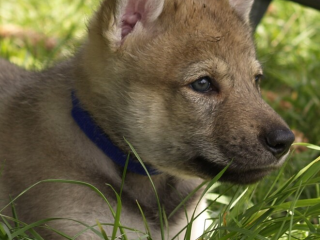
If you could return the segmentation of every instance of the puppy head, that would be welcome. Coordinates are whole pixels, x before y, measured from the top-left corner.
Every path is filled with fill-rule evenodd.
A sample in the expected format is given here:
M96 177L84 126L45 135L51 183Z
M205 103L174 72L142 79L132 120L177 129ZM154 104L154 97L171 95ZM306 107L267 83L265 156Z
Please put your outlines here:
M123 140L124 136L134 146L142 159L161 171L174 175L189 176L199 176L203 178L211 178L227 165L232 163L221 180L243 183L248 183L256 181L281 164L294 138L291 132L283 121L260 97L259 83L262 71L259 63L256 59L254 46L248 21L248 16L253 1L241 0L222 1L218 0L120 0L105 0L91 23L89 29L89 38L80 55L77 71L79 78L77 89L81 101L97 122L117 145L123 149L128 150Z

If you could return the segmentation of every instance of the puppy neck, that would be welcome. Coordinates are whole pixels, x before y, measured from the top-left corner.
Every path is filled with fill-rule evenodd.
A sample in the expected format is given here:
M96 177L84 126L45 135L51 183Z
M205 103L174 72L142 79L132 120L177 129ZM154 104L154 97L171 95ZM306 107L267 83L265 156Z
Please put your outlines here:
M114 162L121 167L125 168L127 162L127 171L146 176L148 172L152 176L160 173L156 170L149 166L145 165L146 171L143 167L139 161L134 159L130 157L115 145L112 142L109 138L103 131L95 122L87 111L82 108L80 103L74 92L72 92L72 111L71 113L73 118L80 128L92 142L94 142L97 147L101 150Z

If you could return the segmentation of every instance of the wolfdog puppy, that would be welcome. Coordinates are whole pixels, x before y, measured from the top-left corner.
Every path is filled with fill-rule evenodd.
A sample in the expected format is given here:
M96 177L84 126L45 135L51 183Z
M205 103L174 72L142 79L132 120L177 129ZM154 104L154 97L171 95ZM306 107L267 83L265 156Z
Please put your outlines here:
M127 141L133 146L150 173L162 206L167 217L191 191L204 179L211 179L231 162L221 180L242 184L255 182L283 163L294 136L285 123L260 97L259 82L263 72L256 58L248 17L253 0L104 0L89 24L87 38L81 48L72 59L40 72L29 72L3 60L0 61L0 159L3 170L0 183L2 207L26 188L39 181L47 179L65 179L83 181L94 185L106 196L112 208L116 209L117 199L109 184L119 193L125 164L129 162L122 193L121 225L146 233L142 216L136 202L141 206L148 223L152 240L161 239L160 220L156 196L144 169L133 155L127 160L127 154L131 151ZM97 220L102 223L114 224L114 217L102 198L89 188L81 185L48 182L37 185L15 201L19 219L29 224L44 218L65 218L49 222L49 226L72 237L87 228L69 218L90 225L95 225ZM165 237L172 238L188 223L184 209L191 215L198 197L194 196L169 219ZM100 239L92 230L82 233L77 239ZM44 239L62 239L55 232L41 230ZM200 237L204 226L193 224L193 239ZM130 240L138 237L138 232L125 230ZM106 233L111 236L112 226L105 226Z

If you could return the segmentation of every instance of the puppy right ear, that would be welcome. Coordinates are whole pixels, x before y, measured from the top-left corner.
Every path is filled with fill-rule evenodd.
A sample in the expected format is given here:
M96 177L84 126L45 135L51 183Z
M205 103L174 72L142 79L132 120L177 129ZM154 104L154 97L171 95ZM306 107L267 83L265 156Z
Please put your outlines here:
M242 17L245 22L249 22L249 16L254 0L229 0L230 5L231 5L240 17Z
M105 0L102 4L99 11L96 16L93 20L92 24L93 29L95 29L111 43L112 43L117 47L121 46L129 34L134 34L145 29L149 26L159 17L163 10L164 0Z

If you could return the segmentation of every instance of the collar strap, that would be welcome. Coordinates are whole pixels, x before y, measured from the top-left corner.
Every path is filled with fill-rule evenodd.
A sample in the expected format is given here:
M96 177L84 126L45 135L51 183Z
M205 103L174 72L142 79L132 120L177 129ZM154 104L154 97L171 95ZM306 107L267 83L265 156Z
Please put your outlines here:
M73 103L72 111L72 115L77 124L90 140L95 143L97 147L101 149L111 160L121 167L125 167L127 159L127 154L121 150L115 145L112 142L99 126L96 124L88 112L81 108L80 103L74 92L72 92L72 105ZM128 171L142 175L147 175L144 169L139 161L129 158L127 169ZM148 171L149 175L160 174L157 171L149 166L145 165Z

